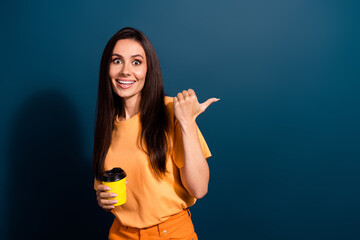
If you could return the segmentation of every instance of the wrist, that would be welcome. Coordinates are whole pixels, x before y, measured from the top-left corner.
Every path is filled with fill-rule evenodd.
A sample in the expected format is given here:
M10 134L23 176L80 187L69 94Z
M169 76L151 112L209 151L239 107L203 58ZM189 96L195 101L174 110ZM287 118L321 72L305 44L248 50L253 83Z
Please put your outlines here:
M193 132L197 131L197 127L195 119L194 120L183 122L179 122L181 129L182 133L186 133Z

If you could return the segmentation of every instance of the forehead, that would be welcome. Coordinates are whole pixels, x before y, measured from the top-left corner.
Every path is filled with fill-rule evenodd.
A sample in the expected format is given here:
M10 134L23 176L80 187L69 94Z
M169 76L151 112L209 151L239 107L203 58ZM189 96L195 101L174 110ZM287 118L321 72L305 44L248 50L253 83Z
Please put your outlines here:
M120 39L122 40L118 40L115 45L113 50L113 54L119 54L123 56L140 54L141 55L145 57L145 52L141 44L136 41L132 39Z

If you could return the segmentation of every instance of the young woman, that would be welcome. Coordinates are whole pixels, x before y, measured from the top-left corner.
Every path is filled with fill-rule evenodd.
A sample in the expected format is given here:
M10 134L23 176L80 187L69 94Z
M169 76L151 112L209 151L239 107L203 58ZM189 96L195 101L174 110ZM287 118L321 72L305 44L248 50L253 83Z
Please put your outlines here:
M201 104L198 102L195 92L191 89L178 93L175 98L164 96L162 76L156 52L147 37L142 32L130 27L122 29L113 36L106 45L101 59L97 105L97 116L94 141L93 164L98 205L102 208L115 214L115 218L109 233L109 239L197 239L188 208L207 193L209 178L209 168L206 160L211 154L205 141L196 124L196 117L203 112L211 104L220 99L212 98ZM116 200L108 200L116 195L108 187L101 184L101 176L103 172L116 167L122 168L127 173L127 200L125 204L114 207Z

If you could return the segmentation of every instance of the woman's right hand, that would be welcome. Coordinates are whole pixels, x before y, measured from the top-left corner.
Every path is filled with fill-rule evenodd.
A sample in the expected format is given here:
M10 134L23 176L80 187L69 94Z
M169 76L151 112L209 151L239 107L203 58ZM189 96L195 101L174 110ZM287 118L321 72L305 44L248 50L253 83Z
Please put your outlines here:
M110 188L108 186L104 185L99 185L98 184L96 193L97 197L98 205L106 211L109 212L116 207L114 205L117 201L115 200L110 200L107 198L112 198L118 196L114 193L108 192L106 191L110 191Z

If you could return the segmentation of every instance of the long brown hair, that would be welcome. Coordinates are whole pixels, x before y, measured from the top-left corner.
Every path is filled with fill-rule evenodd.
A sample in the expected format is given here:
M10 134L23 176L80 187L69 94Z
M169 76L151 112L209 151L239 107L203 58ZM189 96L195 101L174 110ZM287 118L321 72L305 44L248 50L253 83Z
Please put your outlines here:
M155 50L148 38L140 31L134 28L126 27L117 32L108 42L103 52L101 60L99 76L98 94L96 110L96 121L94 139L93 162L93 170L96 179L100 180L101 175L104 170L104 163L106 155L111 143L112 133L116 116L124 116L124 108L122 99L113 91L109 75L109 67L114 47L117 41L121 39L132 39L141 44L145 52L147 61L147 72L144 86L141 92L140 109L141 133L140 143L145 142L151 167L155 176L160 177L166 172L166 158L169 151L168 136L170 122L168 112L164 102L164 96L163 83L159 61Z

